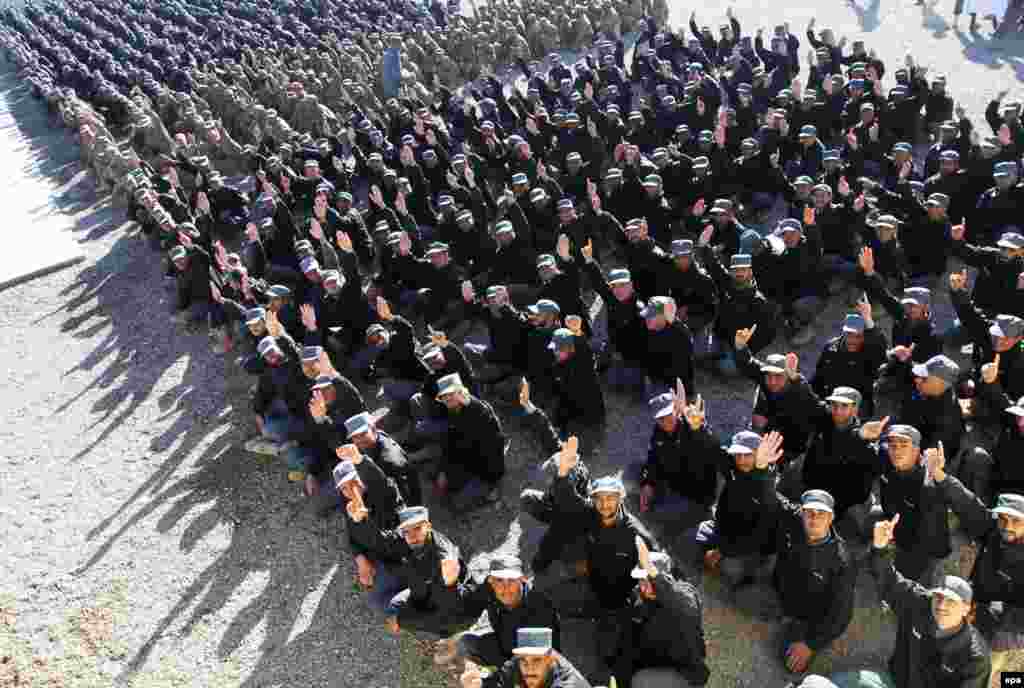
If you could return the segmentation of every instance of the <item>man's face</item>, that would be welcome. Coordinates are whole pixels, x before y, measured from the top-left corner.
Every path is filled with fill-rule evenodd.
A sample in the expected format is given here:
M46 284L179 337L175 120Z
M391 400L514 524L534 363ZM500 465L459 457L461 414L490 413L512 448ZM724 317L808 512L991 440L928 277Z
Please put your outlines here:
M407 544L414 549L422 548L426 543L431 532L431 525L429 521L424 521L403 530L402 535Z
M183 256L182 258L178 258L173 261L175 268L180 272L185 272L188 267L188 258Z
M426 359L426 363L429 368L436 371L444 368L447 363L446 359L443 353L440 353Z
M955 629L963 623L970 609L970 605L952 597L936 592L932 594L931 604L932 612L939 629L950 630Z
M357 480L350 480L342 484L339 490L342 495L346 500L353 500L357 494L361 496L365 493L362 484Z
M744 473L750 473L755 467L755 455L751 452L737 453L733 455L737 471Z
M363 452L372 448L376 445L377 437L376 431L371 428L365 432L362 432L352 435L350 439L355 446Z
M559 346L555 352L556 361L563 364L567 362L572 358L575 351L573 346L569 345L565 346Z
M646 194L649 199L654 199L658 198L661 194L661 188L656 185L645 185L644 188Z
M320 370L319 361L303 361L301 364L303 374L307 379L314 380L319 376Z
M320 193L316 195L314 202L314 209L318 215L322 215L326 211L328 204L326 194Z
M560 222L564 225L569 224L574 221L575 217L575 210L570 208L562 208L558 210L558 214Z
M465 402L462 392L452 392L447 394L440 396L439 400L448 410L453 411L461 409Z
M898 471L904 472L912 470L918 463L920 456L920 448L914 446L912 441L908 438L900 436L890 436L887 441L888 452L890 461L894 468Z
M1021 341L1021 337L997 337L993 336L992 338L993 350L997 353L1001 353L1006 352L1013 348Z
M611 290L616 299L620 302L626 302L634 295L634 288L632 282L626 282L624 283L618 283L611 286Z
M863 350L865 336L863 333L847 332L843 336L847 351L851 353L858 353Z
M854 405L837 402L831 402L831 415L835 427L840 428L844 428L848 426L856 416L857 409Z
M247 323L247 327L252 335L257 338L261 338L266 335L267 331L265 321L261 319L255 322Z
M551 668L554 663L554 657L550 654L538 656L527 655L519 657L519 668L526 688L541 688L544 684Z
M657 419L656 423L661 430L669 434L674 433L678 425L679 420L674 413L670 413Z
M604 521L608 521L616 517L620 502L620 497L617 493L605 492L594 494L593 500L596 511Z
M947 176L956 172L958 165L957 161L953 160L944 159L940 161L940 171L943 176Z
M320 174L319 166L308 166L304 168L304 176L309 179L319 178Z
M800 232L792 231L785 231L782 236L784 244L787 248L795 248L799 245L802 235Z
M904 312L908 319L918 322L926 320L928 313L927 307L923 305L914 303L903 304Z
M639 584L638 587L641 598L647 601L651 601L656 599L656 590L652 581L648 579L642 579Z
M322 276L318 268L314 268L304 273L305 277L310 283L317 284L321 282Z
M947 386L946 382L936 376L920 377L915 376L914 383L918 391L922 396L930 398L935 398L940 396L945 393Z
M505 607L511 609L517 608L521 603L523 595L523 586L525 578L508 579L502 578L497 578L492 576L488 578L488 582L492 589L496 598Z
M445 268L449 262L449 254L445 251L440 251L431 254L429 259L433 267L440 269Z
M278 351L272 350L263 355L264 360L266 364L272 367L278 367L283 364L284 359L283 355Z
M753 278L753 270L749 267L740 267L738 268L733 268L731 271L732 278L735 283L739 285L745 285L750 283Z
M765 373L765 386L768 391L773 394L777 394L782 392L785 389L787 380L785 374L777 373Z
M389 342L389 336L385 333L377 332L367 337L367 341L370 346L376 348L383 348L387 346Z
M946 211L943 207L935 205L927 205L927 213L930 220L934 222L940 222L944 220L946 215Z
M807 539L812 542L820 541L828 536L833 520L833 513L827 511L815 509L804 508L800 511Z
M667 322L664 316L658 315L644 319L648 331L654 332L658 332L666 328Z

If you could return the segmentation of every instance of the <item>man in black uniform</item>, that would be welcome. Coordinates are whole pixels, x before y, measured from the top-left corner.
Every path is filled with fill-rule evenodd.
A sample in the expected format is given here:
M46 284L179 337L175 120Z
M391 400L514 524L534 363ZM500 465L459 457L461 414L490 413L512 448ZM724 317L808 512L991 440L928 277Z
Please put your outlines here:
M833 529L834 499L825 490L808 490L801 497L799 505L776 493L781 509L778 534L777 557L774 580L783 609L783 656L787 670L801 674L807 669L814 655L828 649L850 624L853 614L857 571L842 539Z
M590 688L590 684L570 662L553 648L553 628L522 628L517 631L514 657L506 662L495 672L483 678L476 663L467 661L465 670L461 677L462 688Z
M711 675L707 665L700 594L692 583L672 577L670 557L664 553L650 553L642 539L637 539L638 564L631 574L637 583L631 604L622 611L617 640L610 656L606 659L616 679L633 688L656 688L666 686L703 686Z

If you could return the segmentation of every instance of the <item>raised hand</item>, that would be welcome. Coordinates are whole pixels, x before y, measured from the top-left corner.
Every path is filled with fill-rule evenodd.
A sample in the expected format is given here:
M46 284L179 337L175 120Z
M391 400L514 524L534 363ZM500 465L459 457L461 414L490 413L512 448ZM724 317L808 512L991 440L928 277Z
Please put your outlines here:
M897 346L892 349L892 353L895 358L904 363L910 360L912 356L915 344L911 344L910 346L900 345Z
M564 261L568 261L570 258L570 242L569 237L565 234L560 234L557 241L556 251L559 257Z
M313 332L317 331L317 324L316 313L313 306L310 304L302 304L300 307L300 311L301 321L303 325L308 331Z
M335 235L336 244L339 249L347 253L353 252L353 246L351 238L346 232L338 230Z
M951 239L954 241L963 241L966 229L966 223L962 223L960 224L952 226L950 231Z
M954 272L950 273L949 282L951 291L963 291L967 289L968 275L966 268L959 272Z
M408 209L406 200L406 196L404 192L397 192L395 200L395 209L398 214L402 216L408 215Z
M704 198L699 198L695 203L692 208L692 215L696 218L702 217L706 210L706 202Z
M530 386L526 377L522 377L519 386L519 403L522 408L527 408L531 405L530 392Z
M698 241L699 246L705 247L710 243L715 231L714 225L707 225L704 229L700 235Z
M847 135L846 139L847 143L851 150L856 150L860 147L854 130L850 129Z
M593 253L594 251L592 242L589 238L586 244L581 250L581 253L585 261L590 262L593 260Z
M415 164L414 154L411 146L407 145L403 145L400 151L400 163L405 167L410 167Z
M208 196L205 192L199 192L196 197L196 209L201 213L210 213L211 208Z
M461 565L457 559L447 559L441 561L441 575L446 587L453 587L458 581L459 575L461 571Z
M837 189L840 195L844 197L849 196L851 192L850 186L845 176L840 178Z
M399 254L403 256L407 256L411 253L412 247L412 242L407 232L402 231L399 242Z
M982 381L986 384L994 384L998 380L1001 355L996 353L992 362L984 364L981 368L981 373Z
M873 442L879 440L890 422L890 417L887 416L878 421L871 421L863 424L860 432L862 439Z
M346 444L337 446L335 453L338 459L343 461L346 460L350 461L354 465L358 465L362 463L363 456L359 449L353 444Z
M582 318L577 315L568 315L565 319L565 326L576 336L582 336L583 332L582 325Z
M652 569L650 559L650 552L646 543L642 537L638 535L635 540L637 549L639 567L649 571Z
M311 417L317 420L323 419L327 413L327 409L326 402L321 391L319 390L314 390L308 405L309 412Z
M377 185L372 185L368 196L370 201L378 208L383 209L384 205L383 196L381 190Z
M265 319L267 330L269 335L276 338L282 336L284 329L280 322L277 313L271 310L267 310Z
M859 266L865 275L868 276L874 274L875 268L873 249L869 247L863 247L859 255L858 260Z
M698 394L695 403L691 404L686 407L685 414L686 420L692 431L697 432L704 426L706 417L705 402L702 395Z
M471 165L467 164L464 169L464 178L466 182L469 187L474 188L475 186L475 173Z
M946 477L945 469L946 459L942 442L940 441L936 448L930 448L925 451L925 457L928 473L934 482L943 482Z
M390 307L386 300L382 297L378 295L376 302L376 307L377 313L381 320L386 322L391 320L394 317Z
M757 323L748 328L743 328L736 331L734 342L735 349L744 349L748 344L755 333L757 328Z
M775 431L773 431L764 436L758 448L755 452L755 466L759 469L764 469L771 465L775 464L782 458L784 453L782 449L783 441L782 435Z
M346 510L352 521L358 523L364 520L368 515L368 509L366 508L362 498L362 493L360 489L353 490L353 495L346 505Z
M183 232L179 232L178 237L179 243L187 249L192 247L193 243L191 237L187 233Z
M798 375L799 358L796 353L791 352L786 355L785 369L787 377L791 379L796 379Z
M896 514L892 520L883 520L876 522L873 532L873 547L880 549L886 548L893 541L895 529L899 522L900 518L900 514Z
M577 436L571 436L563 443L559 452L558 475L563 478L566 477L577 464L579 459L578 452L579 443Z
M311 237L317 240L322 240L324 235L322 227L317 219L314 216L310 221L310 233Z
M463 300L467 303L471 303L475 300L476 296L472 281L464 280L461 286L461 292Z

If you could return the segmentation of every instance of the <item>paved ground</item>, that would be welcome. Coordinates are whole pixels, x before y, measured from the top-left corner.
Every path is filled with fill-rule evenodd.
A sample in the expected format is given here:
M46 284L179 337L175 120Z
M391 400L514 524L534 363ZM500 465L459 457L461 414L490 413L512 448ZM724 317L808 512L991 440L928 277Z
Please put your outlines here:
M156 255L91 192L92 182L77 170L77 152L70 137L52 131L38 105L7 74L0 86L18 128L9 132L46 162L31 172L58 183L54 207L74 220L74 235L88 259L80 266L4 292L0 298L0 391L0 491L0 686L303 686L444 686L444 678L431 673L415 639L398 642L382 634L354 591L339 519L317 520L277 468L234 448L251 431L243 379L231 371L230 361L211 355L206 335L172 329ZM892 65L910 48L921 61L950 76L950 86L979 124L986 100L999 89L1021 90L1022 45L956 32L949 23L951 7L896 4L792 6L762 19L763 6L749 1L732 6L748 31L786 17L800 35L812 12L841 35L862 36ZM760 618L755 589L735 609L723 603L709 580L706 618L714 686L781 685L787 678L774 659L773 626ZM455 523L440 515L437 526L474 551L519 544L530 557L537 529L524 519L522 532L506 528L528 465L537 460L533 446L516 430L504 508ZM878 660L888 652L890 633L867 585L857 617L834 664L838 667ZM641 406L611 396L607 470L643 458L650 424ZM725 435L748 421L752 387L746 383L724 386L705 378L701 380L714 426ZM799 352L807 370L842 311L833 308L818 339ZM8 234L26 242L32 237L16 203L10 204ZM714 24L724 15L725 4L702 4L699 20ZM685 21L691 7L678 6L672 18ZM571 642L583 651L587 639L580 629ZM943 298L939 318L950 315Z

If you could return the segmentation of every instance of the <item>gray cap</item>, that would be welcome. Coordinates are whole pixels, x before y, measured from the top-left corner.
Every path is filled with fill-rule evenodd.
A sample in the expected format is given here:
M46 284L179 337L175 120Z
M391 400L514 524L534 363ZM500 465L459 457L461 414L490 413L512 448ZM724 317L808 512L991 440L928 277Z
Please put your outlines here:
M547 347L550 351L555 351L569 345L574 345L576 338L572 331L566 328L558 328L552 333L550 342Z
M834 499L827 491L819 489L812 489L804 492L801 496L801 508L811 510L826 511L830 513L834 513Z
M524 576L522 563L519 558L511 555L503 554L498 554L490 561L487 576L502 579L518 579Z
M531 315L546 314L560 315L561 310L558 304L554 301L547 299L542 299L526 308Z
M856 406L860 406L862 399L861 393L857 390L851 387L844 386L840 386L835 388L826 400L830 402L834 402L852 405Z
M753 453L759 448L762 438L757 433L750 431L742 431L733 435L730 445L726 451L731 455Z
M965 604L970 604L973 599L973 592L970 584L959 576L944 576L939 586L931 591L934 595L936 593L948 597L954 598Z
M781 374L785 373L786 367L786 356L782 354L769 354L765 359L760 369L760 372L765 373Z
M900 302L903 304L908 304L926 306L930 306L931 300L931 292L928 288L922 287L907 287L903 292Z
M429 512L426 506L415 506L403 509L398 512L399 523L398 530L405 530L418 524L429 520Z
M1024 518L1024 496L1019 494L1007 493L1002 493L997 496L996 506L992 510L993 514L1004 514L1018 518Z
M931 193L925 203L930 206L940 207L944 209L948 208L950 203L950 198L947 194L941 193Z
M654 419L656 420L670 414L674 411L675 397L673 393L667 392L649 399L648 405Z
M184 246L178 245L170 250L169 256L172 261L175 261L187 257L187 250Z
M1002 314L997 316L990 327L989 332L993 337L1001 337L1016 338L1024 335L1024 319L1013 315Z
M913 426L905 424L896 424L889 427L885 435L886 440L892 436L896 436L905 437L911 440L913 446L920 447L922 439L921 433Z
M608 276L608 284L613 286L621 284L625 284L631 282L632 280L631 274L629 270L624 268L617 268L609 271Z
M310 390L318 390L333 386L333 385L338 378L332 375L318 375L314 382Z
M300 268L301 272L306 273L319 270L319 264L315 257L312 256L308 256L300 261Z
M694 244L692 240L686 239L672 240L671 247L671 252L673 257L679 257L692 255Z
M266 315L265 309L261 307L256 307L246 310L244 315L246 324L252 324L265 319Z
M752 256L749 254L734 254L730 260L730 269L747 268L752 267Z
M1024 234L1014 231L1007 231L1002 234L997 242L997 246L1005 248L1018 249L1024 248Z
M336 465L332 471L332 475L335 485L339 487L344 484L353 481L360 481L355 465L350 460L343 460Z
M363 412L350 417L344 423L348 439L355 435L369 432L372 428L373 418L368 412Z
M291 290L289 287L282 285L273 285L269 287L267 292L271 298L285 298L291 294Z
M925 363L913 365L912 372L914 376L923 378L930 377L936 377L944 381L947 385L951 385L955 383L960 373L960 367L951 359L945 355L939 354L929 359Z
M323 353L323 348L319 346L304 346L301 351L301 361L305 363L318 361Z
M553 650L553 631L549 628L518 628L516 632L516 646L513 651L513 655L547 655Z
M843 333L863 334L865 330L866 326L864 319L859 313L855 313L851 314L846 314L842 328Z
M614 493L623 496L626 494L625 486L621 478L617 476L605 476L592 481L589 488L589 494L593 495L601 493Z
M280 353L280 349L276 343L275 337L270 336L266 336L257 344L257 351L260 356L264 356L273 351Z
M437 382L438 391L437 398L457 392L467 392L468 390L463 383L458 372L443 376Z

